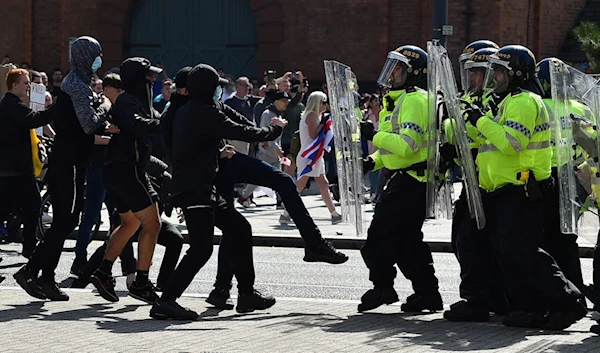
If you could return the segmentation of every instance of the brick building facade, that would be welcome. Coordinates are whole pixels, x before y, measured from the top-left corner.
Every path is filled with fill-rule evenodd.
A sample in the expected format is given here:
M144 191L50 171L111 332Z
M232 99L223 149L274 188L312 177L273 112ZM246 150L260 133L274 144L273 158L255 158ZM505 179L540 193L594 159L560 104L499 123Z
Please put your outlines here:
M433 0L249 0L255 17L257 38L257 63L259 72L268 68L293 70L301 69L314 80L324 80L322 59L334 59L352 66L359 80L372 81L376 79L387 52L403 44L416 44L423 47L432 35ZM68 69L68 38L83 35L95 36L104 48L104 68L118 65L127 54L125 50L131 16L136 7L136 0L4 0L0 15L9 31L4 31L0 37L0 55L9 54L15 63L28 62L34 68L50 71L56 67ZM467 42L486 37L500 44L522 44L532 49L538 59L558 54L565 39L588 0L449 0L449 24L454 26L454 34L448 39L447 48L455 59ZM178 0L169 0L168 5L173 7Z

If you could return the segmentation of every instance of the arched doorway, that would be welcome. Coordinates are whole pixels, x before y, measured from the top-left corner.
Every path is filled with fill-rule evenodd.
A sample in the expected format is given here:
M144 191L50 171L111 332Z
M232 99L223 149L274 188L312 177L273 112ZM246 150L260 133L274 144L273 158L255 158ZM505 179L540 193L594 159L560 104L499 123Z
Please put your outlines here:
M162 62L169 76L173 76L178 69L188 65L192 66L201 62L209 64L235 77L242 75L257 76L257 54L256 24L250 0L230 0L208 1L186 0L137 0L132 13L128 41L125 46L127 55L148 57L154 64Z

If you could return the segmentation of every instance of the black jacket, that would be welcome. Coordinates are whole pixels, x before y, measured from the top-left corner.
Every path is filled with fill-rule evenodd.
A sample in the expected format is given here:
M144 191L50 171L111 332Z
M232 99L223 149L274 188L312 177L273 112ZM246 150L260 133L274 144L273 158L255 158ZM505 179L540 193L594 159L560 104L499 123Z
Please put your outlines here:
M175 93L171 95L170 104L168 108L164 111L161 117L161 126L162 138L168 163L172 165L172 157L171 153L173 141L172 128L173 130L173 123L176 113L182 106L188 102L189 97Z
M152 140L151 135L160 132L160 121L158 113L152 108L150 84L143 76L133 82L122 81L125 92L117 98L111 110L111 122L119 128L120 132L112 136L107 148L105 159L105 166L116 161L129 163L135 165L139 168L145 169L149 161L152 149Z
M56 156L51 163L64 163L75 164L85 162L89 162L94 150L94 143L95 139L93 133L89 134L85 132L77 115L71 97L63 91L59 91L56 104L57 112L54 121L54 125L56 133L52 150L52 156ZM95 100L92 106L95 115L100 119L104 120L108 114L110 107Z
M236 117L246 119L232 109L221 104L214 104L213 97L216 85L207 84L203 77L207 73L198 71L198 66L190 72L187 83L187 88L190 94L190 100L178 110L173 121L171 154L173 166L173 176L171 192L173 196L183 193L195 193L204 198L208 202L214 191L214 179L218 171L219 149L222 145L222 138L249 142L268 141L273 140L281 134L283 128L270 126L261 128L239 124L227 117L234 113Z
M51 106L48 110L39 112L34 112L22 102L20 98L9 92L8 92L0 102L0 176L23 175L33 175L33 170L31 146L30 130L50 123L53 119L56 109L55 105Z

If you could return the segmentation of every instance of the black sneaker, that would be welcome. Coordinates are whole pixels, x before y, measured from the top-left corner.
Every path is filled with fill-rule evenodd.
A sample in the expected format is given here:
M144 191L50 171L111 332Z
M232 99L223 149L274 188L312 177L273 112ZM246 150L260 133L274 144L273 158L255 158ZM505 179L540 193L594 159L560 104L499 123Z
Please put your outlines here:
M367 291L361 298L361 302L358 306L358 312L362 312L375 309L382 305L387 304L387 305L395 303L399 300L398 296L396 292L393 288L383 288L377 287Z
M70 273L78 277L82 275L84 272L85 265L83 266L81 266L79 265L77 260L75 260L72 265L70 269Z
M31 296L40 299L45 299L47 298L39 284L37 283L37 279L35 275L31 272L26 269L26 266L24 266L12 276L20 286Z
M155 291L155 287L148 281L142 286L138 286L135 281L134 281L129 288L129 296L152 305L158 298L159 298Z
M332 264L340 264L344 263L348 260L348 256L338 251L329 241L323 240L320 244L315 247L305 247L305 255L303 260L306 262L324 262Z
M565 310L559 311L551 311L546 315L546 319L543 323L540 328L547 330L563 330L567 328L581 319L587 315L587 309L577 300L572 306Z
M70 288L74 288L81 289L88 287L86 286L91 282L88 280L86 280L80 277L75 279L72 281Z
M115 292L114 288L115 286L115 281L113 277L98 268L90 278L91 282L95 286L102 298L108 301L113 302L118 302L119 298Z
M37 281L40 285L42 290L47 298L52 301L69 301L69 296L65 292L60 289L54 279L49 279L41 278Z
M216 308L223 310L233 310L234 306L233 302L230 297L230 293L229 289L222 289L214 288L211 292L206 300L206 302L212 305Z
M540 314L523 311L515 311L511 312L503 318L503 324L508 327L533 328L541 328L545 320L544 316Z
M182 307L174 300L170 300L166 301L159 298L154 303L152 308L150 312L150 317L160 320L167 320L169 319L183 321L194 321L198 319L198 314L190 309Z
M444 312L443 317L449 321L462 322L486 322L490 320L490 315L488 309L484 308L475 307L471 305L466 301L462 300L450 306L450 310Z
M239 313L245 313L252 312L255 310L264 310L269 308L273 306L276 302L275 298L267 295L264 295L260 292L254 289L252 295L239 294L237 304L236 311Z
M408 312L419 313L427 310L431 312L434 312L443 310L443 304L441 296L439 293L425 295L423 294L413 294L408 297L405 303L401 305L401 310L404 312Z

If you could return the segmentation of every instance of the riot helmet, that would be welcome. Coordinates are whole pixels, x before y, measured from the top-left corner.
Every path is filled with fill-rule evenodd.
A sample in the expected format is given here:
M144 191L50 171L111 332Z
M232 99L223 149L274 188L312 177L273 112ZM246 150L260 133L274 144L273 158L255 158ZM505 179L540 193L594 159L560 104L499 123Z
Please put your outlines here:
M489 65L487 72L485 81L486 89L491 90L495 93L500 94L514 91L527 85L533 82L539 84L536 74L536 61L533 53L527 48L520 45L508 45L498 50L498 52L490 56ZM537 94L542 92L533 92Z
M467 92L469 88L469 74L465 68L466 61L470 59L471 55L480 49L491 48L499 49L500 48L495 42L488 40L478 40L471 43L465 47L462 53L459 57L459 65L461 77L461 84L463 92Z
M377 82L383 87L395 89L401 89L407 87L416 86L425 89L427 84L427 53L422 49L416 46L406 45L398 48L394 51L389 52L385 63ZM399 77L397 68L403 68Z
M476 95L481 95L483 92L485 82L485 78L488 67L488 63L491 55L497 53L499 49L493 48L484 48L476 51L464 62L464 68L468 75L468 82L467 91Z
M550 58L546 58L540 61L536 66L536 70L537 76L540 81L542 88L544 92L544 98L551 98L551 78L550 69L551 65L557 66L565 63L561 60L553 57Z

